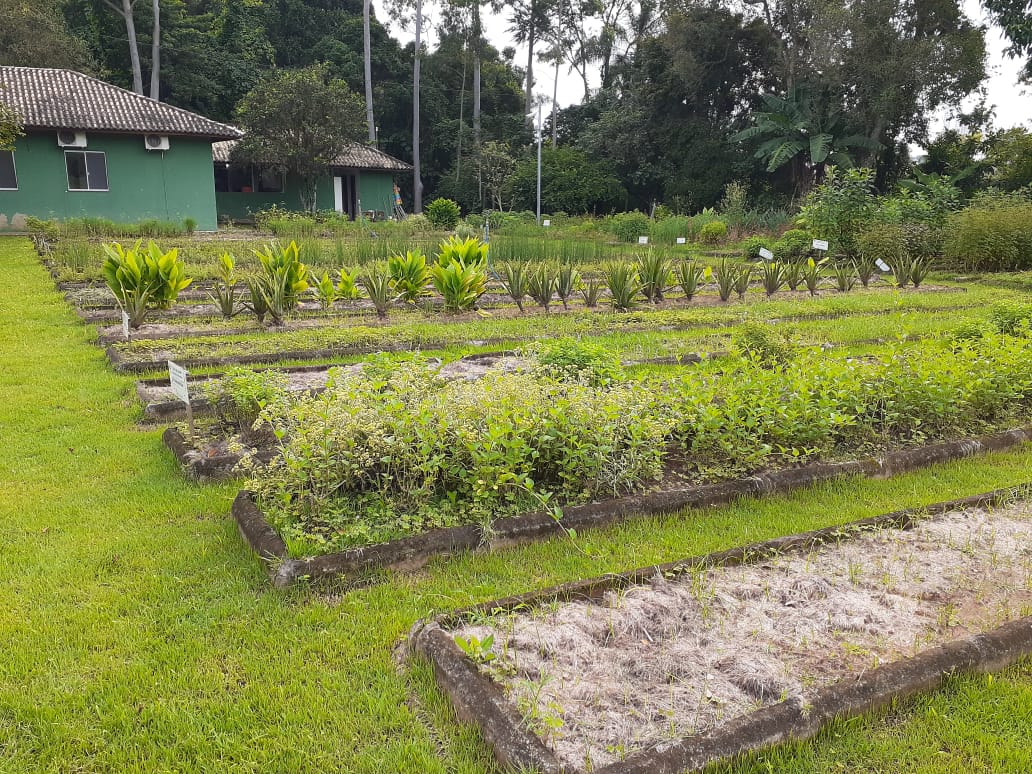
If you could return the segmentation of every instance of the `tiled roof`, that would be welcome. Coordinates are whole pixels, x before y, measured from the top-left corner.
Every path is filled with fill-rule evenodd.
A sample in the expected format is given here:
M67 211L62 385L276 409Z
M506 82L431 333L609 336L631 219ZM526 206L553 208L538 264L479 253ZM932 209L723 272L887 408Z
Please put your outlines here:
M241 133L234 127L210 120L197 114L156 101L72 70L5 66L0 66L0 102L16 109L27 129L59 129L205 137L217 140L241 137Z
M386 153L370 146L358 143L352 143L335 161L334 166L360 170L408 172L412 170L412 166ZM217 162L228 162L236 141L215 142L212 147L213 151L213 160Z

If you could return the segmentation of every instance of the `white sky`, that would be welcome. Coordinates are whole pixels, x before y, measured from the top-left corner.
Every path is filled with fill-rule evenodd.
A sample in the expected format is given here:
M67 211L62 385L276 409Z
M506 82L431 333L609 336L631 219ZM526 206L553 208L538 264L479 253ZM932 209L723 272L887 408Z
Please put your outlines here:
M1018 74L1022 68L1022 60L1010 59L1004 55L1006 42L999 27L989 27L986 38L989 77L985 83L989 103L996 106L995 127L1006 128L1018 125L1032 126L1032 88L1018 84ZM511 45L516 48L516 64L523 66L526 62L526 48L513 45L507 30L508 23L506 14L484 14L485 35L500 50ZM580 76L561 67L558 88L558 102L561 107L580 102L583 96L583 88ZM551 101L554 67L541 63L535 63L535 91ZM430 46L436 45L436 27L439 5L431 0L424 5L424 13L428 20L426 37ZM978 0L963 0L963 7L968 16L984 24L988 24ZM412 33L389 21L388 26L393 35L406 42L412 40ZM372 0L377 16L381 21L393 18L384 9L384 0ZM946 125L955 124L951 116L944 113L933 124L933 134ZM597 71L592 83L593 88L599 84Z

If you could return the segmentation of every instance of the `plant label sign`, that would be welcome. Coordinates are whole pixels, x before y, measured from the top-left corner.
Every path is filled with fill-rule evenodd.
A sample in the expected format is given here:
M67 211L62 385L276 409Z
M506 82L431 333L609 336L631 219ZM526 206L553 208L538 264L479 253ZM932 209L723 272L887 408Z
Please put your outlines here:
M829 247L829 242L826 240L814 239L812 243L813 249L820 251L828 251Z
M774 256L772 252L766 248L761 247L758 253L760 257L764 260L768 261L772 260Z
M542 222L542 226L546 227L550 227L551 223L550 219L544 219Z
M649 242L649 237L647 236L639 236L638 239L638 244L641 245L647 245Z
M875 264L878 269L883 272L887 272L890 270L890 266L881 259L877 259Z
M168 366L170 377L170 383L173 394L180 400L189 405L190 399L188 385L188 372L186 369L172 361L168 361Z
M686 237L677 237L676 240L676 244L681 245L687 244L686 243Z
M127 342L131 341L130 321L128 315L125 310L121 310L121 315L122 329L124 337Z

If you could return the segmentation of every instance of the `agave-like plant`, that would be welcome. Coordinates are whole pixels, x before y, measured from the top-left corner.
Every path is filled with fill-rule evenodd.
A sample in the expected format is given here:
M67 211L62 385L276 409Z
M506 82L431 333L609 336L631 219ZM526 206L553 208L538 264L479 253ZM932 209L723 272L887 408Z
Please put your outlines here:
M596 308L603 289L603 284L596 278L592 277L582 283L579 291L586 308Z
M541 263L528 274L527 283L528 294L547 313L557 286L557 273L555 267L548 263Z
M641 288L639 278L635 269L632 265L621 262L615 262L605 266L605 278L607 287L610 293L613 306L615 310L624 311L630 309L635 305L635 299Z
M395 285L389 272L374 269L363 274L359 280L367 295L373 304L379 319L387 319L389 308L395 297L394 289Z
M663 299L663 293L672 283L672 278L669 261L663 253L652 249L638 255L636 261L637 272L642 293L650 303L660 303Z
M734 277L733 284L734 289L738 296L739 300L744 300L751 278L753 272L753 268L750 264L749 266L738 266Z
M213 283L212 290L208 295L225 319L229 319L233 317L240 311L238 307L238 289L236 284L235 259L230 253L224 253L219 256L218 263L218 276Z
M765 261L761 268L761 279L766 294L768 298L772 297L775 293L783 287L785 283L785 274L784 265L780 263L772 261Z
M691 260L680 263L677 267L675 272L677 281L689 302L711 277L712 271L710 267L704 267Z
M120 243L106 244L104 250L107 256L102 267L102 274L123 311L128 315L130 328L136 329L141 326L150 308L167 309L172 305L180 292L191 284L192 280L185 276L185 269L176 249L163 252L152 240L144 251L139 240L132 248L124 248Z
M730 298L732 292L735 288L738 274L737 267L725 258L713 269L713 273L721 302L727 302Z
M580 283L580 275L575 266L570 261L560 263L556 275L556 292L563 306L564 310L568 310L568 301L573 295Z
M816 296L820 284L821 276L821 271L828 259L822 259L816 262L813 258L809 258L803 266L801 272L803 281L811 296Z
M520 313L524 312L523 300L528 294L529 271L526 262L505 262L501 267L500 280L505 290L515 302Z
M850 291L855 285L857 278L855 271L855 267L853 263L836 264L833 268L833 275L837 291L844 293Z

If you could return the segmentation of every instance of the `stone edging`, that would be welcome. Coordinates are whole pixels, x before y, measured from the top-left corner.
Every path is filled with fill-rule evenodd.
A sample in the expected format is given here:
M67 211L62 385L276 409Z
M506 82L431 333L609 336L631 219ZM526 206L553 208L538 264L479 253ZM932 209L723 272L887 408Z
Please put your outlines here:
M446 627L474 615L503 613L558 601L595 599L612 589L642 584L658 574L675 576L700 567L741 565L788 551L801 551L863 531L893 527L908 529L925 517L963 508L983 507L1013 498L1018 490L1010 488L889 514L675 562L582 581L486 603L415 624L408 642L408 651L429 660L439 686L447 694L461 722L477 725L500 764L513 769L532 769L547 774L576 774L577 770L565 767L527 726L513 704L506 699L499 686L464 656ZM596 770L596 774L674 774L685 771L695 771L717 761L784 742L811 738L834 719L859 715L881 707L896 699L938 687L945 677L959 671L996 671L1032 654L1032 615L1008 623L994 630L943 644L821 689L805 707L787 700L741 716L703 735L658 743L636 752L626 759Z
M1032 426L979 437L956 440L888 453L881 457L835 463L821 463L771 472L733 481L628 496L564 508L561 523L545 512L531 512L495 520L488 536L479 525L468 525L434 530L376 545L358 547L320 556L289 558L285 545L271 556L260 547L267 546L258 533L265 534L264 526L255 533L255 525L269 525L249 491L243 489L235 499L231 511L245 540L260 556L277 560L268 566L273 585L284 588L300 578L312 579L339 576L356 578L381 568L405 570L421 567L433 558L488 547L492 549L551 537L570 529L583 530L639 516L674 512L685 508L722 505L741 497L791 491L801 487L848 476L883 477L981 453L1004 450L1032 440Z
M241 458L239 454L224 454L208 457L200 456L197 451L187 440L177 427L169 427L162 433L162 441L173 454L180 465L190 477L200 482L226 480L234 477L234 470ZM271 450L259 450L255 455L258 463L268 463L276 453Z

